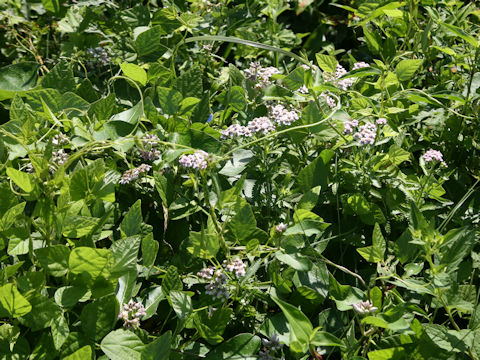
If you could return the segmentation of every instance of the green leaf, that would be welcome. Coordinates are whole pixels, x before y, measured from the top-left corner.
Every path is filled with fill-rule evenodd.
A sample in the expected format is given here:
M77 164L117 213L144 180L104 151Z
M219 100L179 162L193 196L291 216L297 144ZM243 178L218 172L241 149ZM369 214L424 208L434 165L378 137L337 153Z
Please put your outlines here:
M91 217L75 215L71 214L67 214L64 220L63 230L62 232L63 236L70 238L79 238L88 235L94 229L95 229L100 219Z
M290 347L296 352L307 352L310 339L313 329L312 325L309 319L298 309L292 305L285 302L281 300L276 296L272 296L272 300L276 302L281 309L287 319L291 329L290 336ZM298 348L297 348L295 344L298 344Z
M141 247L143 262L143 266L147 267L148 268L152 267L154 265L159 248L159 243L153 237L153 233L150 233L142 239Z
M465 31L458 27L453 25L441 22L440 21L440 25L444 27L454 33L454 34L467 42L475 48L479 46L479 42L472 36L466 33L465 32Z
M66 320L64 316L63 315L58 318L54 319L51 326L51 332L54 345L57 350L59 350L62 346L67 338L70 332L67 321Z
M261 343L261 339L257 336L252 334L242 333L227 340L212 350L206 355L205 360L218 360L231 359L252 360L259 359L257 354L260 349Z
M141 230L141 226L143 222L141 210L141 201L139 198L132 206L128 212L125 216L120 226L120 228L127 237L139 234Z
M36 63L27 63L18 63L0 68L0 101L14 97L16 93L24 93L36 86L37 80L37 71L40 66Z
M130 237L118 240L112 244L110 250L113 256L113 265L110 269L110 273L115 276L118 277L122 275L127 272L132 271L136 272L137 268L138 254L140 246L140 241L141 241L139 236L130 236Z
M139 119L143 114L143 107L141 102L140 102L131 108L120 113L114 115L111 119L109 123L112 122L124 122L132 125L136 125L137 124Z
M98 249L87 247L77 247L70 252L69 263L70 271L74 274L84 274L92 279L95 279L107 270L111 256L111 251L104 249Z
M52 69L43 78L41 84L43 88L48 88L57 89L60 93L71 92L75 91L76 86L72 68L67 61L62 60Z
M30 303L21 295L14 284L7 284L0 287L0 313L2 317L6 317L6 316L15 318L26 315L31 311L32 307Z
M56 277L60 277L65 275L68 270L68 262L70 254L70 251L68 247L64 245L55 245L47 247L36 249L35 254L41 265L47 272Z
M316 56L317 63L318 65L324 72L335 73L338 62L334 56L333 56L322 54L317 53L315 56Z
M296 253L291 254L280 252L276 252L275 257L280 261L288 265L294 269L298 271L308 271L312 268L313 264L308 258Z
M203 74L201 68L198 66L194 66L188 70L181 75L176 79L175 85L175 89L181 93L184 98L191 97L201 98L203 94Z
M60 4L60 0L42 0L42 3L45 9L50 12L55 14L59 14L61 9Z
M407 358L408 358L407 352L404 347L394 347L396 348L391 348L372 351L369 352L368 355L369 360L403 360Z
M150 29L139 34L135 41L135 44L139 57L147 58L154 61L163 55L163 54L169 49L161 44L161 35L167 35L166 31L160 26L155 26Z
M139 66L135 64L127 63L121 63L120 66L122 70L124 75L133 80L140 83L141 85L145 86L147 82L147 73L144 69Z
M174 115L179 109L181 105L183 98L180 92L171 88L157 87L157 91L158 99L160 106L164 113L170 115Z
M366 261L375 263L377 262L381 262L383 259L383 252L381 252L381 250L374 246L368 246L366 247L358 248L356 249L357 251Z
M30 327L32 331L37 331L51 326L52 322L56 319L62 316L62 310L52 299L42 295L36 292L31 292L26 294L27 299L31 306L31 311L27 314L18 319L24 326Z
M323 188L327 188L328 184L328 169L327 165L335 153L331 150L326 149L321 152L319 156L308 165L300 171L297 177L297 182L299 187L302 191L306 192L315 187L320 186Z
M167 295L173 290L180 290L180 292L183 288L183 284L178 273L178 269L174 266L172 265L168 267L167 272L164 277L162 283L162 289L164 294Z
M167 332L163 334L152 342L145 346L145 347L141 354L141 360L167 360L169 359L171 343L171 331L167 331Z
M219 242L218 235L206 233L205 231L197 232L190 231L189 245L186 249L193 255L200 258L207 259L214 257L220 248L220 244Z
M91 359L92 353L91 346L87 345L82 347L73 353L65 357L63 357L63 360L82 360Z
M32 175L9 167L9 168L6 169L7 176L20 188L27 193L28 193L32 192L34 188L33 177Z
M9 229L15 222L17 217L23 213L26 203L27 202L22 202L22 203L14 205L7 210L1 218L0 221L0 231L5 231Z
M98 341L104 337L114 326L117 321L117 316L119 309L119 305L114 294L106 296L86 305L83 309L81 315L81 325L84 332L86 334L91 338Z
M102 351L107 355L110 360L141 360L141 354L145 347L143 343L137 335L130 331L122 329L118 329L109 333L101 342L100 346Z
M363 26L364 39L365 39L368 49L374 54L379 54L382 50L383 46L381 37L378 33L374 31L370 31L366 26Z
M193 309L191 299L185 292L177 291L170 291L169 296L172 307L180 320L183 321L191 314Z
M146 314L143 318L143 320L145 320L151 317L156 313L159 304L164 298L165 300L165 295L160 286L155 286L149 290L146 297L145 304L145 310Z
M411 79L415 73L422 63L424 61L421 59L407 59L401 61L396 65L395 69L395 73L399 81L406 81Z
M344 342L343 341L332 334L328 332L324 331L315 331L310 341L310 344L314 346L336 346L344 348L345 346Z
M54 296L56 302L59 306L66 307L73 307L81 299L85 296L88 291L86 287L78 286L66 286L58 288Z
M300 87L304 85L305 70L303 68L299 67L290 72L282 81L290 90L296 90L300 88Z

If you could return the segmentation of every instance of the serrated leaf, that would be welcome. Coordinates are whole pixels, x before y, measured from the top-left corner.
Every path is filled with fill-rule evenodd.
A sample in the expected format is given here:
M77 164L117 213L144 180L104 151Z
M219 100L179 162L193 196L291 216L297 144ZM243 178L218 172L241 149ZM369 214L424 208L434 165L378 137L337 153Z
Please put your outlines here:
M334 56L333 56L322 54L317 53L315 56L316 56L317 63L318 65L324 72L335 73L338 62Z
M399 81L406 81L411 79L422 63L424 61L421 59L406 59L401 61L396 65L395 69L395 73Z

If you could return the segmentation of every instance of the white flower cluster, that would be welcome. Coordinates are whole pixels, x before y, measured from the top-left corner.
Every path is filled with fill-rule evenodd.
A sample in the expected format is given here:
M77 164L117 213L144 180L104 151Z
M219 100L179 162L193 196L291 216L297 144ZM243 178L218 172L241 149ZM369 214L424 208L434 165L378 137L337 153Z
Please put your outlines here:
M145 309L142 303L136 302L135 303L131 298L128 303L123 305L121 310L117 318L124 321L123 326L128 329L135 330L140 326L140 318L146 315Z
M284 233L287 229L288 225L283 223L284 222L282 222L277 225L276 226L275 228L276 232L280 233Z
M193 153L194 154L186 155L182 155L179 160L179 165L186 168L192 168L196 170L202 169L202 170L207 168L208 164L208 160L209 154L206 152L202 150L198 150Z
M241 260L237 258L233 261L229 261L225 260L223 262L223 267L228 271L235 274L237 277L241 277L245 276L246 272L245 270L246 268L246 264Z
M64 151L64 149L60 149L57 151L52 152L52 156L51 161L58 166L59 166L63 165L66 161L68 157L68 156Z
M139 176L146 172L148 172L151 168L151 166L146 164L141 164L139 167L125 171L119 181L120 184L126 184L139 178Z
M290 110L290 111L280 104L274 106L269 109L270 115L278 125L284 125L288 126L299 119L299 115L297 111L293 110Z
M248 137L252 136L252 134L248 127L237 124L232 124L226 129L221 131L221 139L232 138L236 137L237 136L243 136Z
M146 161L153 161L159 159L161 155L160 151L155 147L158 145L159 137L153 134L147 134L142 137L143 149L138 150L139 155Z
M368 63L364 62L357 62L356 64L355 62L352 68L352 70L356 70L362 68L370 67L370 65Z
M60 132L54 136L52 140L52 144L55 146L58 146L63 145L69 142L69 140L67 136L63 133Z
M334 108L336 105L336 103L334 99L326 94L327 93L322 93L318 96L325 98L324 99L326 103L330 108Z
M430 148L426 153L422 155L423 160L427 163L435 161L441 162L442 164L446 165L446 164L443 159L443 155L440 151L434 150Z
M376 136L377 126L371 123L366 123L366 124L359 126L358 131L354 134L354 138L362 145L374 144Z
M205 286L206 294L211 295L212 297L225 300L228 299L229 295L227 284L228 278L221 269L217 270L211 266L203 269L196 275L210 282Z
M246 77L250 80L256 83L254 88L260 89L265 87L271 84L270 77L276 74L280 74L280 72L277 68L273 67L269 67L265 68L262 67L259 62L252 62L249 69L244 70Z
M255 118L249 122L247 126L250 132L254 133L259 132L266 134L275 130L275 126L269 118L264 116L265 117L261 117Z
M354 128L358 126L359 123L358 120L354 119L353 120L347 121L344 122L344 127L343 134L350 134L353 132Z
M298 90L297 88L297 92L298 92L302 94L308 94L309 92L309 91L306 85L302 85Z
M361 301L352 305L353 308L357 313L362 314L372 313L379 309L378 308L373 306L373 302L372 304L369 300L365 301Z
M385 118L379 118L376 120L376 124L379 125L386 125L387 123L387 119Z
M312 67L312 74L315 74L319 68L315 65L310 66L306 64L301 64L301 67L306 71L310 70Z

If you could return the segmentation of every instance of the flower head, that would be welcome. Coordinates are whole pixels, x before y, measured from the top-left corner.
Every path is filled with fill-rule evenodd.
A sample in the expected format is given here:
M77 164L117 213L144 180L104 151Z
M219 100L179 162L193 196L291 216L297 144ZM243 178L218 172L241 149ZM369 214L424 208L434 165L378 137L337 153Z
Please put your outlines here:
M273 67L269 67L265 68L262 67L259 62L251 62L249 69L244 70L246 77L250 80L256 83L254 88L260 89L265 87L271 84L270 77L276 74L278 74L281 72L277 68Z
M282 344L280 343L279 338L277 334L273 334L270 336L270 340L264 339L262 339L262 342L263 346L272 351L274 351L278 350L282 348L284 344Z
M279 224L275 226L275 231L279 233L284 233L287 229L288 225L283 223L282 221L280 224L279 222Z
M444 165L446 165L446 164L443 159L443 155L440 151L434 150L430 148L426 153L422 155L423 160L427 163L438 161Z
M255 118L248 123L247 127L249 131L253 133L260 132L264 134L267 134L275 130L275 126L269 118L264 116L265 117L259 117Z
M52 140L52 144L55 146L60 146L69 142L69 140L67 136L63 133L60 132L54 136Z
M379 309L378 308L373 306L373 302L372 304L369 300L365 301L361 301L352 305L353 308L357 313L362 314L372 313Z
M364 62L358 62L353 65L352 70L356 70L362 68L370 67L370 65L368 63Z
M207 168L208 164L208 160L209 154L206 152L202 150L198 150L193 153L194 154L186 155L182 155L179 160L179 165L186 168L191 168L197 170L202 169L202 170Z
M359 123L358 120L354 119L353 120L347 121L344 122L344 127L343 134L350 134L353 132L354 128L358 126Z
M376 120L376 124L381 125L386 125L387 123L387 119L385 118L379 118Z
M139 302L134 302L131 298L128 303L123 305L117 319L123 320L124 324L122 325L128 329L134 330L140 326L140 318L147 315L143 304Z
M237 258L233 261L229 261L225 260L223 262L223 267L228 271L235 274L237 277L241 277L245 276L246 272L245 270L246 268L246 264L241 260Z
M232 138L239 136L248 137L250 137L252 134L248 127L237 124L232 124L226 129L221 131L221 139Z
M358 131L354 134L354 138L358 141L360 145L366 145L370 144L371 145L375 143L376 133L377 129L376 125L375 125L371 123L365 123L367 124L361 125L358 129Z
M278 125L284 125L288 126L299 119L299 114L294 110L290 110L286 109L283 105L279 104L270 108L270 115L273 119Z
M125 171L119 181L120 184L126 184L131 182L139 178L139 176L146 172L148 172L151 168L151 166L146 164L141 164L139 167Z

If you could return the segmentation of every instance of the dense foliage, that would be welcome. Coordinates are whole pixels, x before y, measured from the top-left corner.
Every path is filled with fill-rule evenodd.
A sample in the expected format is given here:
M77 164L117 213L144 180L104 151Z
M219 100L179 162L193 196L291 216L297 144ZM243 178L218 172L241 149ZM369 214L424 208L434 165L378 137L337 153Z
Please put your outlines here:
M264 359L451 359L480 359L479 250L480 192L475 191L479 174L480 12L474 2L421 0L393 1L176 0L172 1L80 0L6 0L0 3L0 192L0 353L2 359Z

